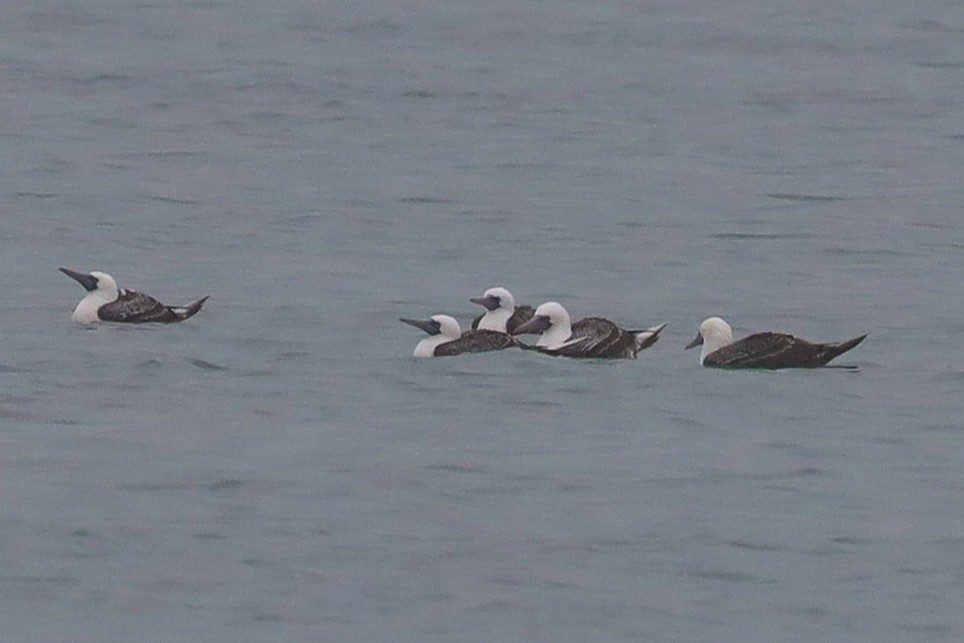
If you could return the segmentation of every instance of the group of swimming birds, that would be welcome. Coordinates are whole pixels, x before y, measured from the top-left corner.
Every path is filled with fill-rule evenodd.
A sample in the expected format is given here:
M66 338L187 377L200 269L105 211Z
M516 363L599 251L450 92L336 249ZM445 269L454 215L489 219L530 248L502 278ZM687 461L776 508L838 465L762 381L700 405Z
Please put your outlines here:
M513 294L501 286L485 291L484 296L469 300L485 308L486 312L473 321L471 330L462 332L457 320L447 315L437 314L426 320L401 318L400 321L424 330L430 336L417 344L414 357L437 357L498 350L515 347L551 355L575 358L635 358L639 352L655 344L667 323L640 330L624 329L606 318L592 317L573 322L565 308L557 302L547 302L534 309L530 306L517 306ZM700 363L706 367L775 369L784 368L809 368L822 366L861 343L866 335L839 342L813 343L788 334L768 332L754 334L738 341L734 341L730 325L720 317L710 317L701 323L697 337L684 348L701 346ZM516 337L525 334L539 334L535 344L525 344Z
M473 321L471 330L463 332L457 320L447 315L437 314L426 320L401 318L402 322L424 330L430 336L417 343L414 357L438 357L516 348L572 358L635 358L639 352L656 343L667 323L640 330L627 330L605 318L591 317L573 322L565 308L557 302L547 302L534 309L530 306L517 306L513 294L503 287L496 287L469 301L485 308L485 313ZM866 335L839 342L813 343L788 334L764 332L734 342L730 325L718 316L703 320L696 338L684 348L702 346L699 363L709 367L769 369L822 366L861 343ZM100 271L84 273L61 267L63 273L79 282L88 292L73 311L72 320L82 323L106 322L129 323L172 323L186 320L200 311L208 296L202 297L184 306L168 306L145 294L132 290L119 288L112 276ZM540 335L533 345L524 343L516 337L525 334Z

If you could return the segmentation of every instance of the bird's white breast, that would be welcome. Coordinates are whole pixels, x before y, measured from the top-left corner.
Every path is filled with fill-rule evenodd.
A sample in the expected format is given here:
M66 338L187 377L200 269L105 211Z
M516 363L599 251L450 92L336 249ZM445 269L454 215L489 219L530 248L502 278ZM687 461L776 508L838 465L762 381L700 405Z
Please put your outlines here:
M489 311L483 316L478 325L478 330L491 330L499 332L507 332L507 324L514 311L504 308L500 308L493 311Z
M434 350L440 345L447 342L452 341L452 339L441 335L435 335L422 340L418 343L413 354L414 357L435 357Z
M74 322L83 323L90 323L99 322L98 311L101 306L105 303L102 297L97 296L97 293L89 293L77 305L71 317Z

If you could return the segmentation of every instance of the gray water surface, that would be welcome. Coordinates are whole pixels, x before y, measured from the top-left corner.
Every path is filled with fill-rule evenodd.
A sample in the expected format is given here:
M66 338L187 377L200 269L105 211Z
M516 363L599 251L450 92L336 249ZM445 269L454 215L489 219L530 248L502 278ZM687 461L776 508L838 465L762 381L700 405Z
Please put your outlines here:
M964 357L961 285L964 281L964 10L959 2L469 2L41 1L0 4L0 284L0 624L9 641L715 641L964 641ZM477 311L467 300L494 285L507 285L522 303L561 300L575 317L603 315L633 328L668 321L662 340L635 362L574 362L517 351L419 362L411 357L419 332L396 321L446 311L466 323ZM858 368L776 373L705 371L683 346L707 315L724 315L739 334L775 329L822 341L871 334L839 363ZM203 313L177 326L84 328L68 319L83 290L55 269L108 270L120 283L177 305L210 293Z

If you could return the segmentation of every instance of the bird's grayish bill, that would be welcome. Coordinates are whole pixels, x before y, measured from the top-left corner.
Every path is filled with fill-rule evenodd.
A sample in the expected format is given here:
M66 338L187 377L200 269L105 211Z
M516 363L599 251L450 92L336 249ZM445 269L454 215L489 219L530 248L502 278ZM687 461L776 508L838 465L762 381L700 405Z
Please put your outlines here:
M698 333L695 339L693 340L685 346L684 350L687 350L703 344L703 339L702 335Z
M529 333L538 334L545 332L551 325L549 318L545 316L536 316L523 324L515 328L512 334L517 335Z
M482 298L471 298L470 302L483 306L490 311L498 309L501 304L501 298L490 295Z
M76 280L88 291L96 290L98 286L98 282L96 278L89 274L78 272L64 267L60 267L59 270L66 275Z
M436 335L440 333L441 327L439 323L433 320L420 320L405 318L399 318L400 321L420 329L430 335Z

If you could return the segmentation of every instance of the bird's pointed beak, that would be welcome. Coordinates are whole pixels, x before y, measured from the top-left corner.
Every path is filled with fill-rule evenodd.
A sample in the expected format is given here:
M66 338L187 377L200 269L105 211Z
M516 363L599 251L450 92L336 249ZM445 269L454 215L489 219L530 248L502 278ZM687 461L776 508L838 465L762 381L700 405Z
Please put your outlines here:
M475 304L483 306L486 310L491 311L500 307L500 298L491 295L486 297L474 298L470 298L469 301Z
M98 283L96 278L89 274L79 272L60 266L59 271L79 282L87 291L92 291L98 289Z
M549 318L544 316L537 316L516 327L512 332L513 335L532 334L540 334L548 330L551 324Z
M421 320L406 318L400 318L399 321L420 329L430 335L436 335L440 333L441 329L439 323L433 320Z
M703 344L703 339L702 335L698 333L696 337L689 343L685 346L684 350L687 350Z

